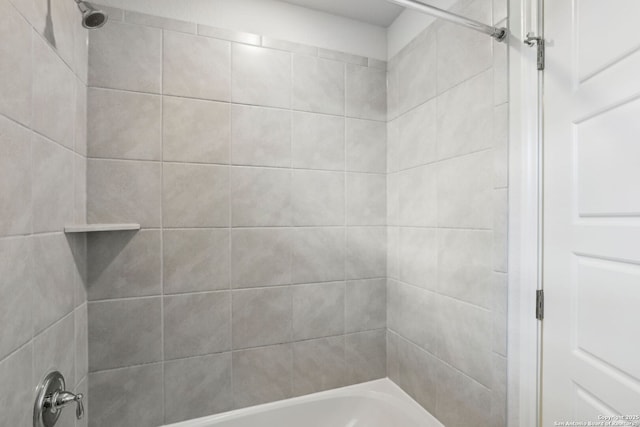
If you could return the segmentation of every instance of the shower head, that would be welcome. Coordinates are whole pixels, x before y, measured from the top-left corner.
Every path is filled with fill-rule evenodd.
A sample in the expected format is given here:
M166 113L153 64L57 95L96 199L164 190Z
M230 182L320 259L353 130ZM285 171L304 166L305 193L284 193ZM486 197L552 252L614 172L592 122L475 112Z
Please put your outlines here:
M82 24L84 28L90 29L94 29L101 28L106 22L108 18L107 14L100 10L95 8L94 6L87 2L82 0L75 0L79 9L82 14Z

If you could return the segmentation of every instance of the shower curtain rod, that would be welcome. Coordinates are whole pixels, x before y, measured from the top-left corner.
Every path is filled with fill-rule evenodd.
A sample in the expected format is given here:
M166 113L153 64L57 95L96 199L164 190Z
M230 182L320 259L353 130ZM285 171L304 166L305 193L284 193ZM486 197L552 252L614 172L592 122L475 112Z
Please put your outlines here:
M494 27L450 12L415 0L388 0L389 2L433 16L477 31L488 35L494 38L498 41L503 41L506 37L507 33L507 29L503 27Z

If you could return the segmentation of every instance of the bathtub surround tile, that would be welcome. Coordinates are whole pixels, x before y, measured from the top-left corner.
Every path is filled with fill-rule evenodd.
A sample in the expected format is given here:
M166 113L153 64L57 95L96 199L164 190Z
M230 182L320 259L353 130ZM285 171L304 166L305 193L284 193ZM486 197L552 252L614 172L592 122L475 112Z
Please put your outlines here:
M345 328L345 284L341 282L294 286L293 291L293 340L301 340L342 334Z
M170 95L191 97L195 98L228 101L231 97L230 87L231 75L230 67L231 59L231 42L170 31L164 31L163 48L163 93Z
M33 251L33 281L34 285L33 292L33 320L34 334L40 332L72 311L74 307L75 286L74 281L74 260L69 241L61 232L53 234L44 234L32 237Z
M159 227L161 223L161 185L162 165L155 163L90 159L87 163L87 192L90 196L87 200L87 222L92 223L140 223L142 227Z
M493 376L491 410L491 424L500 427L506 427L507 423L507 359L501 355L493 354Z
M234 407L239 408L288 398L292 396L292 372L293 360L291 344L279 345L233 352L232 361L232 367L234 398Z
M165 423L172 423L201 417L227 411L233 409L231 374L231 361L232 357L229 352L217 355L212 355L166 362L164 369L164 392Z
M346 119L346 170L352 172L386 173L387 168L386 157L387 142L386 133L386 123L367 120L353 119Z
M339 387L346 385L345 378L346 369L345 358L345 340L343 336L297 342L293 344L293 395L301 395L318 392Z
M345 216L344 210L345 198L345 177L343 172L334 172L303 170L294 170L292 174L292 195L293 225L300 226L320 226L343 225Z
M225 166L184 164L163 164L163 226L168 227L223 227L229 225L229 168Z
M291 171L283 169L232 167L231 172L231 193L232 226L287 226L292 224L291 211Z
M508 268L508 214L509 210L508 201L508 189L494 190L493 215L494 222L493 229L493 267L495 271L507 272Z
M90 302L88 306L89 330L89 365L92 372L102 370L160 361L162 356L161 303L161 297L152 297L140 299L126 299L97 302Z
M231 349L231 296L229 292L215 292L211 293L198 293L170 296L165 296L163 300L164 332L164 356L165 360L223 352Z
M381 174L346 173L346 213L347 225L386 225L386 176Z
M236 42L251 45L260 46L261 42L261 36L254 34L207 26L205 25L198 24L197 29L198 35Z
M74 147L74 151L78 154L87 158L88 144L88 89L84 82L77 80L76 83L76 95L75 124Z
M492 293L492 260L493 240L492 231L443 229L438 231L438 292L481 307L490 308L490 300Z
M137 160L160 160L162 155L162 101L160 96L133 92L106 89L88 88L88 110L87 114L88 130L88 156L95 158L107 158Z
M492 63L492 39L485 37L470 29L460 29L455 24L444 23L437 31L438 52L437 59L438 92L440 93L477 74L491 67ZM465 16L483 22L491 22L491 0L475 0L460 12ZM473 101L482 101L477 98Z
M31 252L31 242L29 238L21 237L20 238L0 240L0 301L5 302L4 307L0 314L0 324L4 325L4 331L0 336L0 360L29 341L32 337L33 322L31 314L32 310L33 288L33 264Z
M417 106L434 97L436 93L436 37L434 29L429 29L417 39L416 43L400 56L396 68L397 83L396 90L389 92L396 92L397 103L397 113L403 113L412 108ZM394 99L394 94L392 93L390 99ZM391 118L397 117L393 113Z
M33 133L32 142L32 153L33 183L32 187L33 225L33 232L50 232L63 230L65 224L72 223L74 215L74 157L72 152L51 141L45 139Z
M491 425L490 420L491 396L490 390L456 370L439 362L437 372L437 382L438 386L435 411L434 415L446 426L459 427L471 425Z
M0 2L0 39L4 41L0 47L0 57L4 59L0 64L0 113L28 126L31 120L32 92L32 65L31 42L31 28L28 23L7 0Z
M235 44L232 47L232 101L237 103L285 108L291 108L291 53L245 45Z
M161 28L167 30L195 34L196 32L197 24L173 19L169 19L151 15L125 10L124 13L124 21L130 23L145 26Z
M398 375L397 383L414 399L432 414L435 412L438 389L438 381L437 374L442 363L429 353L412 343L398 336L397 341Z
M344 229L337 228L296 228L293 233L292 250L292 283L308 283L344 280L344 260L345 252Z
M53 29L53 34L55 41L54 45L58 54L70 68L75 69L74 56L75 45L74 47L75 26L80 24L77 20L77 7L67 2L52 2L48 9L48 13L50 13L51 25ZM44 34L45 38L50 39L45 29Z
M80 386L82 380L86 378L89 372L88 361L88 308L87 304L83 304L74 310L74 324L75 328L74 332L75 340L75 375L76 385Z
M162 116L163 130L163 161L185 162L228 164L230 160L231 121L231 109L229 104L192 99L163 96Z
M3 409L3 422L8 426L22 426L26 427L32 425L33 415L33 393L34 379L32 378L33 354L33 346L30 344L24 346L14 353L0 362L0 380L8 392L0 394L0 405Z
M344 63L296 53L293 57L293 108L297 110L339 115L343 115L345 107L345 67Z
M347 227L346 254L346 279L358 279L382 277L386 276L386 263L387 239L385 227Z
M31 191L32 185L31 140L30 132L0 115L0 150L3 154L0 158L0 235L4 236L29 233L32 228L32 212Z
M426 227L434 227L438 225L438 204L437 181L437 166L433 165L426 165L403 171L398 174L398 207L399 223L405 226Z
M494 40L493 45L493 99L494 105L500 105L509 101L509 85L508 62L508 44ZM502 25L507 26L506 22L501 22Z
M345 162L345 119L341 117L301 112L292 112L292 166L296 168L334 170L344 170Z
M283 110L239 105L233 104L232 109L232 164L241 165L287 167L291 166L291 112Z
M150 93L161 93L162 59L162 30L160 29L118 22L111 22L99 31L90 32L89 43L89 74L88 81L90 86Z
M34 352L34 379L38 382L53 370L57 370L62 373L69 387L74 387L76 383L75 374L75 352L68 349L74 349L75 332L74 315L70 314L34 338L33 344Z
M438 244L437 231L434 229L418 228L410 228L402 227L399 231L399 251L398 255L399 269L399 279L404 282L430 290L435 290L437 287L438 263Z
M389 329L395 332L431 353L435 353L438 336L441 332L436 325L437 318L436 313L438 303L437 296L431 292L427 292L413 286L390 280L387 289L388 310L387 319Z
M141 366L91 373L89 377L89 396L94 403L91 407L89 426L94 427L104 426L127 427L134 425L138 427L155 427L164 423L162 412L158 408L159 402L163 402L163 376L161 364L149 364ZM95 402L102 402L102 404L95 404Z
M465 154L493 147L493 117L492 84L493 72L489 70L461 84L441 95L437 99L437 144L438 158L442 159Z
M292 333L292 296L291 289L287 287L278 287L269 289L261 289L239 290L233 291L232 298L232 340L234 349L253 347L290 342Z
M367 58L358 55L350 54L333 50L321 48L318 48L318 55L319 57L347 63L365 66L367 65Z
M166 294L229 289L230 277L230 234L228 229L199 229L195 230L164 230L163 235L163 270L164 292Z
M432 99L410 111L395 120L397 128L397 151L396 155L397 159L397 170L403 170L433 162L437 159L437 125L436 100Z
M291 280L292 233L290 229L282 228L272 229L232 229L231 234L232 241L231 258L231 282L233 288L240 288L289 284Z
M90 233L87 237L87 257L88 273L87 290L89 300L98 300L129 297L160 295L162 283L161 274L162 257L161 240L161 232L157 230L143 230L136 232Z
M262 46L274 49L286 51L299 54L304 54L308 55L317 56L318 48L313 46L306 45L289 41L275 39L268 37L262 36Z
M509 157L509 104L504 104L494 108L493 121L494 155L494 188L505 188L508 186L509 164L508 165Z
M378 329L382 329L386 327L387 286L385 278L369 280L352 281L346 282L345 295L345 330L347 333L364 331Z
M345 358L347 369L346 376L348 383L358 383L386 377L386 330L383 329L374 331L362 332L345 336Z
M346 71L346 115L350 117L382 121L386 120L387 111L386 90L386 71L352 64L347 64Z
M75 77L71 71L55 52L37 34L33 33L33 43L32 120L31 126L36 131L69 148L73 148L75 107Z
M499 312L493 312L492 331L491 335L492 337L492 348L494 352L498 354L507 357L507 314Z

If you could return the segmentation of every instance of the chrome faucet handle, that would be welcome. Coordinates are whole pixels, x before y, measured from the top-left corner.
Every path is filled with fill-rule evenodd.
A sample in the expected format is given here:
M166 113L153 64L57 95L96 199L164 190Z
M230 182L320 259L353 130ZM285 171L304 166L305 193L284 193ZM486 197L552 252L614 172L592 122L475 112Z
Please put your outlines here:
M64 407L71 405L76 404L76 416L78 420L84 416L83 393L75 394L66 390L64 378L60 372L55 371L48 374L40 384L37 389L37 395L34 407L34 412L33 423L34 427L54 427Z

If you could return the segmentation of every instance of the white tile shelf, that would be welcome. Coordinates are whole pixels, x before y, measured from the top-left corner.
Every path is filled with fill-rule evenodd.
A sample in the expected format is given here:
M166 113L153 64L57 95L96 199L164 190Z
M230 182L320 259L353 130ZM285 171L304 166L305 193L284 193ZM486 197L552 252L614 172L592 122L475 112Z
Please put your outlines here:
M140 224L130 223L123 223L121 224L91 224L69 225L64 228L65 233L81 233L98 232L119 231L140 230Z

